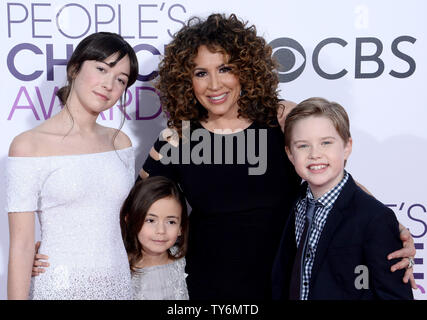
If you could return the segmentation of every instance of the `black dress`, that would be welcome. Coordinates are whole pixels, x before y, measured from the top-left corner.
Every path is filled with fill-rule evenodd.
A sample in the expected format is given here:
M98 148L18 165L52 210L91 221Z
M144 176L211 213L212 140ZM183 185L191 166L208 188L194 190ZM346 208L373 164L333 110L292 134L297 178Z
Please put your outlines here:
M188 252L186 256L187 264L187 284L191 300L208 299L271 299L271 271L273 261L285 223L295 198L300 181L285 153L283 134L279 126L270 127L253 122L246 130L231 135L215 134L203 128L197 123L191 126L191 136L196 132L205 134L200 140L189 142L191 147L185 146L187 139L181 139L177 149L168 145L170 155L178 150L180 155L179 163L162 164L149 156L142 167L150 176L161 175L167 176L179 184L192 208L190 218ZM204 161L200 165L192 156L190 163L182 157L184 150L197 150L193 155L204 156ZM249 169L263 171L263 165L254 161L255 157L241 156L253 153L253 145L256 155L265 162L265 173L255 175L249 173ZM167 142L158 139L154 146L157 152L164 154L164 149L160 152ZM231 139L233 154L226 164L226 158L230 151L225 141ZM208 148L201 148L202 139L210 147L210 153ZM218 147L218 141L222 141L222 153Z

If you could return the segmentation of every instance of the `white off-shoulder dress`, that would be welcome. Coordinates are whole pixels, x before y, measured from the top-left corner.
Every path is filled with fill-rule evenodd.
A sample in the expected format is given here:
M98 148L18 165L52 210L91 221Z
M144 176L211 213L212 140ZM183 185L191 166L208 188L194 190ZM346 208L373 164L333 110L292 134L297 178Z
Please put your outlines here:
M6 178L7 186L7 212L37 212L41 228L41 245L38 253L48 255L50 265L44 273L32 279L29 299L131 299L130 272L127 256L121 236L119 216L121 205L134 183L134 151L131 147L120 150L89 154L40 157L8 157Z

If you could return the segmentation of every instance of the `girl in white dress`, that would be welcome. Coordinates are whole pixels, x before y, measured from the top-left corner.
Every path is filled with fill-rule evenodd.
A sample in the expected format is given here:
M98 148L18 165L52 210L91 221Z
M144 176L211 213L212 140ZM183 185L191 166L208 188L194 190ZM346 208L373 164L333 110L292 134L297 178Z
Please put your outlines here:
M136 300L188 300L188 293L186 284L185 263L185 256L187 244L188 223L186 203L183 195L172 181L164 177L159 176L145 179L136 183L123 205L120 215L120 221L123 239L128 255L132 278L132 298Z
M67 85L58 91L58 96L64 107L58 114L36 127L15 137L10 146L7 175L7 208L9 219L10 243L8 275L8 299L128 299L130 295L130 276L126 253L121 236L119 220L119 209L134 182L134 156L130 139L119 130L102 126L96 122L99 113L112 107L120 99L126 101L126 89L135 82L138 74L138 63L134 50L120 35L104 32L89 35L79 43L67 65ZM34 250L35 213L37 213L41 228L41 240L40 253L49 256L50 267L38 277L31 278Z

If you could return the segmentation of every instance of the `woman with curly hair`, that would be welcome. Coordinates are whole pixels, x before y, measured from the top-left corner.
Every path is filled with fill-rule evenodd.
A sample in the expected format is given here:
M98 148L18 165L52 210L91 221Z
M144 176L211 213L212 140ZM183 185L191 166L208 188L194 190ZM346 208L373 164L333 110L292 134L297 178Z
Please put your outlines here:
M278 81L271 49L263 38L257 35L255 26L248 26L233 14L228 16L213 13L205 20L193 18L178 32L166 49L164 58L160 65L158 87L163 107L168 116L168 129L160 134L140 172L140 178L159 175L167 176L179 184L192 208L190 219L187 261L187 282L190 299L269 299L271 295L271 271L273 261L284 225L300 184L300 179L296 174L284 151L284 137L279 123L293 104L289 102L280 103L278 96Z
M204 79L205 73L196 72L197 58L205 57L209 59L215 56L219 57L224 68L218 71L237 81L240 88L237 96L231 97L228 104L233 105L238 117L250 122L254 121L271 125L277 123L277 108L279 100L277 91L278 85L278 79L275 70L276 65L271 57L272 49L262 37L257 36L255 26L246 27L234 14L227 18L218 14L213 14L205 22L196 17L190 20L187 26L181 29L176 35L174 41L167 46L165 56L160 68L158 88L162 95L162 103L170 116L168 126L180 131L181 127L181 121L190 120L202 121L210 125L212 121L209 106L198 100L196 88Z
M188 286L190 299L209 299L213 298L234 299L261 299L270 297L270 271L287 212L290 208L300 181L284 152L283 135L277 119L278 97L278 79L275 73L275 64L271 57L271 49L262 37L257 36L255 26L248 27L234 15L228 16L213 14L206 19L192 18L175 36L174 40L167 46L164 58L160 66L159 89L164 110L169 115L168 122L169 131L164 131L156 142L140 173L141 177L157 175L164 175L179 183L191 207L187 260ZM249 156L239 160L242 144L247 153L252 148L265 163L265 171L250 175L248 170L255 167ZM179 161L163 161L172 154L179 154ZM204 149L199 149L203 142L210 141ZM205 161L198 161L198 155Z

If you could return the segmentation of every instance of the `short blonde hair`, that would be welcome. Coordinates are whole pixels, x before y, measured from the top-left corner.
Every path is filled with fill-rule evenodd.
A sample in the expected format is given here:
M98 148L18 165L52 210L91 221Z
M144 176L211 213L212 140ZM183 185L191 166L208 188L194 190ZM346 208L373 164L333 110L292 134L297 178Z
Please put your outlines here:
M331 102L323 98L318 97L314 97L303 101L293 108L293 109L287 116L285 123L285 129L284 133L285 141L285 146L289 148L291 141L293 128L298 121L313 116L325 117L331 121L338 133L345 143L347 143L351 137L349 119L348 115L343 107L339 104L335 102Z

